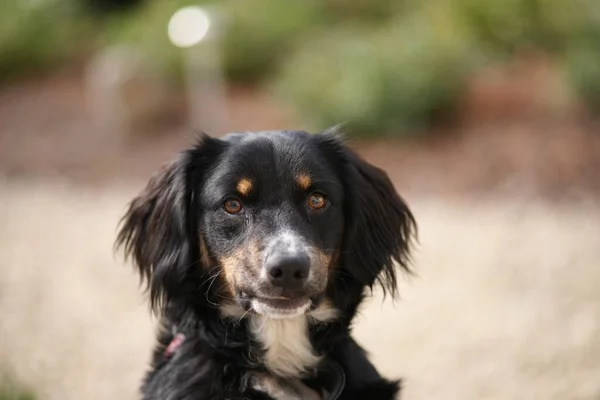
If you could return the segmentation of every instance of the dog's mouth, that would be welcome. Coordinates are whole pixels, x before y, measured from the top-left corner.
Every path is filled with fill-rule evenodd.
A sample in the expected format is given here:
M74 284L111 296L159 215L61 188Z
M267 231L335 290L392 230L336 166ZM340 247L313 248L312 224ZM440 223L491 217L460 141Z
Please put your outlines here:
M245 304L245 308L249 311L273 318L288 318L302 315L316 308L320 302L322 296L290 298L286 297L264 297L241 292L240 295L240 300Z
M275 299L255 298L250 301L250 306L253 311L259 314L274 318L287 318L305 314L312 307L312 302L309 298L301 299L283 299L279 298Z

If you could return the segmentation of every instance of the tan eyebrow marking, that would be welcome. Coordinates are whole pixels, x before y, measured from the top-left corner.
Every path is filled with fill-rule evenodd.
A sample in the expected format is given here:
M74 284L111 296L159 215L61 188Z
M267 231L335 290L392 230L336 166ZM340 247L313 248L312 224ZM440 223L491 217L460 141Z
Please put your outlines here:
M302 173L296 176L296 181L298 185L302 190L306 190L311 186L312 182L312 181L311 177L306 174Z
M250 179L246 178L242 178L237 184L236 188L238 192L244 196L247 196L250 192L251 191L253 186L253 182Z

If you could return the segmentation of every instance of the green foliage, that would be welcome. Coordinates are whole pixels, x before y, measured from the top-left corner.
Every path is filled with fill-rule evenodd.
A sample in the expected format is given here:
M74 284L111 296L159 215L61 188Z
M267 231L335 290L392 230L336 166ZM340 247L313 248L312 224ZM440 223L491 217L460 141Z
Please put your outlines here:
M43 70L53 66L73 55L78 50L78 41L85 30L84 25L75 15L75 11L71 2L63 0L1 0L0 5L0 80L8 79L14 76L21 75L33 70Z
M545 50L554 53L559 53L565 50L578 30L587 23L590 8L596 0L520 0L452 0L457 17L471 30L472 36L478 40L484 48L490 52L509 56L524 48L533 48Z
M391 17L386 18L382 15L378 26L349 17L345 28L325 29L312 41L308 40L284 66L276 84L278 92L297 106L307 118L311 118L321 127L345 121L354 133L402 133L434 122L437 115L449 111L456 104L468 74L480 66L481 62L511 57L520 51L532 49L546 51L558 60L564 60L572 87L592 109L600 110L600 3L596 0L431 0L427 1L405 0L400 6L389 9ZM362 5L361 1L349 8L351 17ZM330 0L328 8L338 2Z
M577 29L572 35L567 47L565 57L565 65L568 77L574 90L593 113L600 112L600 3L593 0L589 0L583 3L585 6L585 20L577 25Z
M140 9L111 18L107 25L106 36L108 43L126 43L138 46L155 61L166 74L177 77L181 70L181 51L173 46L167 38L166 29L169 19L177 9L189 5L204 5L209 7L221 17L221 48L225 73L229 80L236 82L253 83L267 77L289 56L294 53L296 46L317 29L326 29L330 26L351 20L359 21L360 25L380 22L393 17L397 2L390 0L308 0L284 2L280 0L234 0L230 1L200 0L166 0L149 2Z
M5 376L0 376L0 400L36 400L36 396L31 390L24 388L16 383L15 381Z
M426 125L436 116L453 105L460 94L470 67L475 63L469 55L469 44L460 31L440 11L426 15L416 15L400 20L392 21L377 31L362 31L354 26L326 32L306 44L285 66L275 86L281 96L289 99L321 128L338 123L344 123L351 133L362 134L401 133Z
M126 43L138 46L169 76L179 76L181 72L182 51L171 44L166 33L169 20L175 11L184 6L207 4L219 19L223 35L220 39L224 70L228 78L233 81L254 82L268 75L276 64L285 56L296 41L319 20L318 3L310 0L296 1L283 4L280 0L250 0L226 2L182 0L148 2L142 9L112 18L107 25L107 43Z
M198 3L198 1L190 0L171 0L167 1L147 1L142 7L123 13L116 14L105 22L103 42L107 44L122 44L134 46L138 48L163 71L164 75L179 77L181 73L181 50L175 47L169 40L167 33L168 22L172 15L180 8Z
M292 51L295 44L301 40L305 34L319 24L321 17L317 1L309 0L287 2L283 4L281 0L249 0L228 3L224 10L227 14L227 19L223 41L224 67L227 74L233 80L246 82L259 80L269 75L278 64L282 60Z
M322 12L329 23L334 23L352 21L356 21L362 24L377 24L392 19L401 8L404 2L395 0L321 0Z
M575 92L581 98L591 111L595 113L600 112L600 53L598 47L599 40L590 40L584 41L582 40L568 50L565 63L568 77Z
M366 134L401 133L430 124L439 114L447 112L456 104L469 73L479 67L480 59L493 60L509 58L522 49L541 49L563 64L573 88L592 109L600 110L600 0L217 0L147 0L140 6L109 15L93 24L78 11L79 0L1 0L0 5L0 80L18 76L29 71L47 69L76 54L79 49L96 49L98 44L130 44L141 49L152 63L168 77L180 83L182 70L182 51L170 43L167 33L168 22L175 11L187 5L206 5L220 17L222 62L228 80L238 83L270 83L284 99L290 101L319 127L345 122L352 132Z

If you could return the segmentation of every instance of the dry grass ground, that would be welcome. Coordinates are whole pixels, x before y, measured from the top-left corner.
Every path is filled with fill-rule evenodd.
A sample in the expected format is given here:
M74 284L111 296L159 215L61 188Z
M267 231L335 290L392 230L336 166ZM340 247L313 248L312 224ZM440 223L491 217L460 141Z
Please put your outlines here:
M378 366L389 375L405 377L405 400L558 399L600 399L600 210L590 204L553 206L529 199L477 200L451 200L408 197L421 227L421 240L415 260L418 275L402 283L402 299L394 305L374 299L366 307L356 326L357 337L370 349ZM133 399L152 344L152 324L144 301L137 288L137 276L111 253L116 223L128 199L140 187L128 186L86 189L29 182L0 182L0 360L22 379L36 387L43 399L80 400Z

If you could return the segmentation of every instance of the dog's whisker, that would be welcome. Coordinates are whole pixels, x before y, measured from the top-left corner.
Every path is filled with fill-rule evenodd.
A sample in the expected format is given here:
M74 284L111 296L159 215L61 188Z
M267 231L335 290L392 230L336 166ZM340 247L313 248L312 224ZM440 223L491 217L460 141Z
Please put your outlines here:
M212 273L214 271L219 269L221 267L217 266L213 266L215 267L210 268L200 275L200 278L202 278L207 275ZM195 262L198 263L199 261ZM194 264L190 265L193 266Z
M220 271L216 274L215 274L205 293L205 297L208 303L215 306L219 306L219 304L212 302L209 300L209 296L210 290L212 286L217 278L221 273L221 271Z
M233 324L236 325L236 326L240 324L243 319L251 310L250 307L249 309L245 311L243 315Z
M206 279L202 282L198 289L199 290L208 282L215 279L221 274L221 271L218 271L216 274L212 275Z
M215 295L220 298L227 300L235 300L235 298L230 296L225 296L219 293L216 293Z

